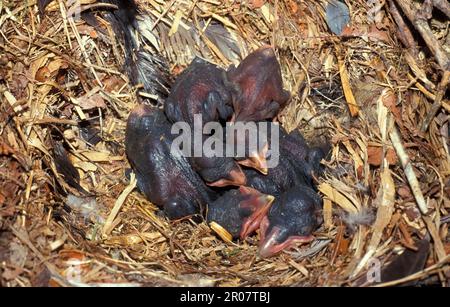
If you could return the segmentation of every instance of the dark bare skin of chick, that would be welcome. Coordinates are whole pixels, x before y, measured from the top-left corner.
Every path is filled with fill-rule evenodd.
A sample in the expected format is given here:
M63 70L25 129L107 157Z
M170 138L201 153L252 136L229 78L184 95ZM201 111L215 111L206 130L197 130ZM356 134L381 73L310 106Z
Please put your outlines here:
M191 167L186 158L179 154L171 153L171 146L173 138L171 132L171 125L161 110L145 105L139 105L130 114L127 124L125 143L127 155L132 168L136 175L138 188L150 201L161 208L170 219L178 219L188 216L201 213L206 204L215 199L215 194L202 180Z
M244 169L247 179L247 185L260 191L263 193L277 196L291 187L298 185L307 185L311 180L302 170L298 171L301 166L297 166L289 160L285 158L281 158L278 167L270 168L267 175L263 175L252 169Z
M225 121L231 117L233 111L232 106L230 88L226 79L226 72L222 69L206 61L196 57L189 66L178 76L165 104L165 112L167 116L172 123L179 122L186 122L192 129L194 126L194 115L198 114L202 115L202 121L203 125L212 121ZM245 184L245 176L238 164L230 157L192 157L190 161L193 167L210 186L221 187L231 185L239 186ZM207 138L203 134L203 141Z
M195 58L191 63L177 78L165 103L164 110L169 120L173 123L181 121L186 122L191 126L194 124L194 114L201 114L204 123L212 121L226 120L230 118L233 112L232 105L232 98L225 71L213 64L199 58Z
M258 189L262 192L274 195L276 199L268 214L260 224L261 241L259 254L263 257L269 257L298 243L306 243L313 240L312 232L322 223L321 208L321 199L315 189L314 177L319 177L323 171L320 161L325 158L329 150L327 146L321 146L310 148L299 131L295 130L288 133L280 126L280 157L278 166L270 169L268 175L264 176L253 170L246 171L248 181L248 185Z
M290 93L283 89L282 79L280 66L274 52L273 48L269 46L264 46L250 54L241 62L237 68L231 66L227 73L229 82L234 86L233 97L233 103L234 113L232 122L249 122L267 120L273 120L279 112L287 103L290 97ZM262 146L258 151L253 151L248 154L248 159L240 159L239 164L254 168L264 174L268 173L265 158L266 148Z
M320 163L322 159L326 158L331 148L329 144L323 143L316 146L309 146L300 132L296 129L287 134L284 129L280 129L280 141L281 151L291 155L295 160L300 161L306 161L308 165L305 167L305 171L310 175L317 177L321 176L323 172L323 168Z
M244 239L258 229L262 220L267 214L274 200L273 196L264 194L252 188L242 186L237 189L233 189L226 192L216 200L208 205L207 219L208 223L215 222L230 233L234 239L239 238Z
M307 186L296 186L284 192L276 199L267 216L263 218L260 228L261 239L259 249L259 255L264 258L272 256L283 250L288 249L296 244L307 243L313 240L313 233L323 221L321 213L321 199L313 189Z
M278 196L283 192L294 186L301 185L305 185L310 187L314 187L314 177L320 176L322 168L320 164L321 159L325 157L326 153L319 148L310 148L307 144L302 135L296 130L288 133L280 125L279 130L279 162L277 166L269 169L267 175L262 175L258 172L252 169L244 169L247 179L247 185L267 194Z
M234 116L234 121L259 121L269 119L273 119L286 104L290 97L290 93L283 89L282 79L280 66L274 52L273 48L269 46L264 46L250 54L241 62L237 68L230 67L227 73L228 79L231 83L235 85L235 94L233 98Z

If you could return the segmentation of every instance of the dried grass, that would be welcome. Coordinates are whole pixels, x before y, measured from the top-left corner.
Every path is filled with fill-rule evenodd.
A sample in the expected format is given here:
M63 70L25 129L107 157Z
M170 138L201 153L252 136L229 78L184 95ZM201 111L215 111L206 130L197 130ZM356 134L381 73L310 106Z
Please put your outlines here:
M402 249L414 249L416 241L430 234L432 242L427 269L405 279L419 279L433 275L436 283L447 284L450 243L448 230L450 175L448 97L445 92L449 73L443 74L432 55L403 49L390 10L377 11L385 16L376 28L368 18L368 4L362 1L351 2L352 24L359 29L339 38L330 34L324 21L326 1L259 1L265 4L257 8L236 1L139 1L157 21L153 26L164 36L150 38L153 50L159 49L169 61L174 71L188 63L195 53L226 67L265 42L276 46L282 67L285 87L293 93L293 100L278 118L288 130L299 128L313 143L329 139L333 147L326 176L320 180L319 190L324 194L324 225L316 235L318 241L267 259L257 258L257 236L244 242L226 243L212 233L207 225L190 220L170 222L158 214L157 208L136 191L124 175L128 165L123 146L126 117L136 103L136 91L121 72L121 49L111 35L101 33L85 23L67 19L64 1L52 1L44 18L38 15L35 3L9 0L0 4L0 271L0 285L7 286L47 285L174 285L208 286L357 285L372 256L387 264ZM88 197L69 185L58 169L54 148L55 142L62 142L80 178L80 186L87 191ZM199 20L225 25L239 49L231 53L208 39ZM102 141L91 147L81 136L80 120L95 120ZM363 214L369 210L377 211L375 223L346 225L342 214ZM437 24L432 29L444 48L449 36L448 27ZM199 41L192 40L190 27L199 29ZM106 22L100 21L108 33L112 33Z

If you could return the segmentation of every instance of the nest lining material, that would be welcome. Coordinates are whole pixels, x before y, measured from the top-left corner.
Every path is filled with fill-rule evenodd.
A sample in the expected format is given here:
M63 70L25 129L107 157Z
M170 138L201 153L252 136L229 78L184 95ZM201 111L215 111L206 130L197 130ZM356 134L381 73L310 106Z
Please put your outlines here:
M448 233L449 187L448 110L448 19L435 12L427 24L419 23L407 0L381 1L382 6L356 2L350 4L351 25L340 36L332 35L325 21L327 1L140 1L140 7L157 21L154 27L160 35L144 38L149 50L161 52L169 62L172 73L177 74L196 54L227 68L263 43L275 45L282 68L285 88L293 94L293 100L278 118L288 131L299 128L311 143L322 137L329 139L333 147L326 176L320 180L319 190L323 196L324 225L317 233L315 242L263 260L256 257L256 236L244 242L226 243L212 233L207 224L190 221L169 222L134 188L135 180L125 175L128 165L123 146L126 118L137 102L136 91L145 98L156 98L130 86L122 70L122 51L108 24L99 16L99 28L65 18L68 9L62 1L49 2L44 16L38 16L36 3L7 1L0 5L0 93L2 100L0 109L0 284L8 286L41 285L83 285L88 284L229 286L340 285L362 285L369 261L375 257L384 265L392 261L403 251L416 251L426 269L403 280L423 280L448 285L449 237ZM419 35L432 35L438 46L417 39ZM71 173L79 188L69 182L66 173ZM427 249L421 248L423 241L432 242ZM204 25L214 25L206 33Z

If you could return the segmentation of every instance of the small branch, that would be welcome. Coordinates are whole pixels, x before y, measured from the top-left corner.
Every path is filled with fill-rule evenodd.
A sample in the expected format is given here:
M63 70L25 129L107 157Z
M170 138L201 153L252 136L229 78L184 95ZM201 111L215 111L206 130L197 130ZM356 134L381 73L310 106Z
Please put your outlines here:
M125 188L117 199L112 210L111 211L103 227L102 232L103 236L105 236L109 235L112 231L115 225L114 221L121 208L129 194L131 193L136 186L137 182L137 181L133 172L131 175L130 184Z
M409 157L406 152L403 145L397 128L394 126L392 130L389 134L392 143L399 158L410 186L415 199L420 211L423 215L427 215L428 209L422 192L416 175L412 167Z
M427 131L430 124L441 107L442 105L442 100L448 87L448 86L450 79L450 71L448 70L444 72L444 73L440 83L439 83L437 91L435 97L434 102L430 110L424 120L421 127L421 132L425 132Z
M426 216L424 216L423 219L430 234L432 238L434 243L434 247L438 260L441 261L446 258L446 253L445 248L441 239L440 236L439 228L433 220L432 217Z
M450 259L450 255L448 255L443 259L441 260L437 263L423 270L413 274L400 279L383 283L375 285L374 287L389 287L404 283L410 281L423 278L436 273L436 272L441 270L443 266L447 265L449 263Z
M389 0L389 9L397 25L399 33L398 34L399 39L400 39L405 46L406 48L411 49L412 53L417 56L418 52L418 51L416 43L412 34L408 27L404 21L401 15L393 1L394 0Z
M450 18L450 5L448 1L449 0L433 0L433 6L437 8L442 12L449 18Z
M153 31L156 26L164 17L169 11L175 2L177 0L172 0L167 6L162 13L153 24L150 28L149 31Z
M411 8L411 4L405 0L395 0L399 5L404 13L414 26L419 33L420 33L428 47L432 52L441 68L445 71L450 69L450 60L448 55L439 42L435 37L432 32L426 19L420 18L419 14L416 13L414 9Z

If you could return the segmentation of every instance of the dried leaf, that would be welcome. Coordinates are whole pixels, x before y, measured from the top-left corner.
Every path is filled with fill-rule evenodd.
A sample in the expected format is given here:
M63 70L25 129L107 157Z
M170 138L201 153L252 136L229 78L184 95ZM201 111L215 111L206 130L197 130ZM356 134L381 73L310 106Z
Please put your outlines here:
M250 5L253 9L257 9L262 7L266 2L266 0L252 0L250 1Z
M331 228L332 226L332 203L330 199L326 198L324 198L323 212L324 224L326 228Z
M296 14L298 11L298 7L297 3L293 0L289 0L288 3L290 9L292 14Z
M395 185L391 173L385 161L383 171L381 174L381 185L377 193L377 197L374 201L378 208L377 215L375 222L372 226L373 232L366 253L356 268L352 275L358 274L366 265L375 253L378 246L381 241L382 235L385 228L389 223L395 208L394 209L395 197Z
M262 6L261 7L260 9L263 16L266 21L266 22L270 24L274 22L275 18L273 14L271 12L271 6L267 3Z
M375 25L371 25L371 26L359 24L354 24L356 25L345 27L342 32L340 36L347 37L360 37L367 41L380 41L389 44L391 40L388 32L377 29Z
M348 212L355 213L358 211L356 206L347 198L341 193L332 187L330 184L326 183L321 183L318 188L320 192L327 196L330 200L337 204L346 211Z
M405 186L400 186L397 191L398 195L403 199L409 199L413 197L413 196L409 187Z
M119 91L124 85L125 83L125 81L117 76L113 75L114 76L108 76L102 80L102 82L104 86L104 90L107 92Z
M103 227L102 232L103 236L106 236L110 234L113 229L115 225L114 221L123 204L128 196L136 186L137 182L134 172L133 174L132 172L129 185L125 188L117 199Z
M380 166L382 162L382 158L383 149L382 147L374 146L368 146L367 148L368 162L370 165L375 166ZM385 159L386 158L389 165L395 165L398 161L398 159L394 149L389 147L390 148L387 148Z
M97 108L101 108L103 109L107 107L104 99L103 98L101 94L98 93L90 96L86 95L76 99L80 107L84 110L88 110Z
M35 79L40 82L45 82L49 80L51 76L50 69L49 71L48 67L40 67L36 73L35 78Z
M84 157L90 161L95 162L108 162L112 161L123 160L123 157L119 156L112 156L110 152L87 151L86 151L79 153Z
M93 172L97 171L98 167L94 164L89 162L83 161L77 161L79 162L75 162L74 165L76 168L80 168L81 169L85 172L89 172L89 171Z
M350 114L353 116L357 116L359 112L359 106L356 101L350 84L350 80L347 69L341 57L338 57L339 72L345 97L349 108Z
M13 94L8 91L5 91L3 94L6 100L16 113L20 112L24 109L23 108L22 106L17 104L17 100L13 95Z

